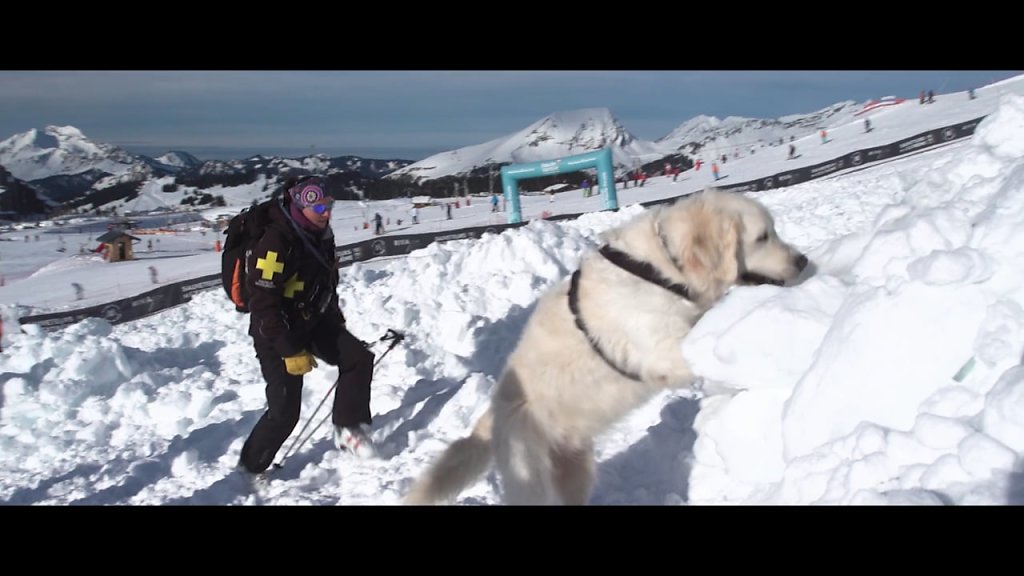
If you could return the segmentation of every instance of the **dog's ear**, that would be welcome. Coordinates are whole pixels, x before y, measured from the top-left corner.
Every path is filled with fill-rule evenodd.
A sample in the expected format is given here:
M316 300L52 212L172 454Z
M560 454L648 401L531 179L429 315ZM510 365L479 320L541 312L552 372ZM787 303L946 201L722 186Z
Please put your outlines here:
M702 285L697 288L703 292L721 293L739 277L741 262L741 221L736 215L730 214L711 203L702 203L695 207L689 223L689 237L683 244L683 264L688 276Z

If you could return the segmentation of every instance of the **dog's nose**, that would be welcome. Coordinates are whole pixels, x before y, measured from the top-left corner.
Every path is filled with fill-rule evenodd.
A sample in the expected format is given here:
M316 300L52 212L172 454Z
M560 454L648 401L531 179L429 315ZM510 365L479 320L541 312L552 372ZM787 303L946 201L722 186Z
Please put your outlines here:
M798 270L802 272L805 269L809 262L808 258L804 254L800 254L796 259L795 264Z

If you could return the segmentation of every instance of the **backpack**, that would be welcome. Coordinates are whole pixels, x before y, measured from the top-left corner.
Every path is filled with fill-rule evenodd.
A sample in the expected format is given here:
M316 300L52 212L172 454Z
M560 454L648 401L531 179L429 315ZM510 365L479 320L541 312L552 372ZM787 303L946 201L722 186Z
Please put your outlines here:
M223 244L222 257L222 284L227 296L235 305L237 312L248 313L248 290L246 284L246 265L247 255L252 246L261 238L269 221L269 208L276 201L268 200L257 205L246 208L230 220L225 232L226 237Z

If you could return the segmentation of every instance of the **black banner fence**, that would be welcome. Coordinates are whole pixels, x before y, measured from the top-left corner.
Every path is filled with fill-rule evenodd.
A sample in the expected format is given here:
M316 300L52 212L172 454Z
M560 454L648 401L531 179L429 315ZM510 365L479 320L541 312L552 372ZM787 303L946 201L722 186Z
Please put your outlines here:
M112 325L136 320L178 305L188 302L195 293L221 287L221 278L219 273L159 287L141 294L111 302L68 312L68 311L23 317L18 320L22 324L37 324L48 330L56 330L90 317L106 318Z
M950 126L934 129L888 144L856 151L816 165L808 166L737 184L719 186L720 189L738 192L753 192L789 186L824 177L842 170L863 166L950 142L973 134L983 117Z
M863 166L925 149L972 135L983 117L945 127L931 130L890 144L856 151L816 165L804 167L741 183L719 186L720 189L737 192L754 192L793 185L827 176L845 169ZM77 310L29 316L19 318L20 324L37 324L47 330L56 330L90 317L103 318L114 324L132 321L187 302L195 293L211 289L221 289L220 273L160 287L136 296ZM404 255L433 243L467 239L478 239L486 233L497 234L527 223L515 223L472 227L429 234L383 236L337 247L339 266L344 267L382 257ZM675 201L678 196L641 203L646 207ZM577 218L583 214L561 214L547 218L551 220L565 220Z

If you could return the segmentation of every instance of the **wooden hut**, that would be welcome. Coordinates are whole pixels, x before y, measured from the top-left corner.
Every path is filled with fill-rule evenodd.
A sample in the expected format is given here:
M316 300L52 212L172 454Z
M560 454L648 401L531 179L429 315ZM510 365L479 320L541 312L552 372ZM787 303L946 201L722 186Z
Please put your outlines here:
M134 256L132 244L140 240L139 238L129 235L124 230L117 229L106 232L96 239L104 244L104 253L108 262L114 262L128 260L133 260Z

